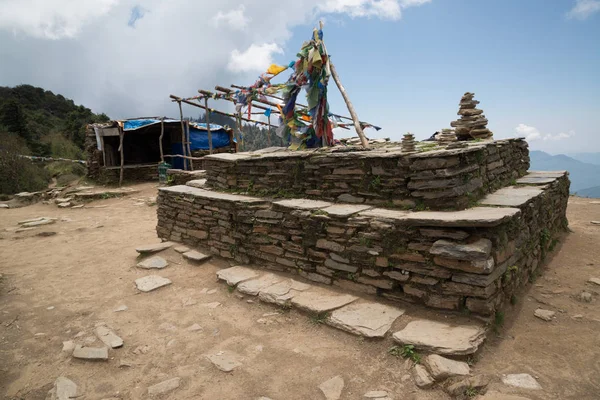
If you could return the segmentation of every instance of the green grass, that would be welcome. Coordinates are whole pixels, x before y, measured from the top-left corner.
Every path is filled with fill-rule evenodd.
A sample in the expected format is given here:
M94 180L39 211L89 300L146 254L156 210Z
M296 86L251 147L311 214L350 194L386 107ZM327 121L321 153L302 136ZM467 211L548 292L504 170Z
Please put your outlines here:
M389 354L395 357L400 357L412 360L415 364L419 364L421 361L421 356L415 349L414 345L406 345L402 346L393 346L388 350L388 354Z
M318 313L311 315L310 319L312 324L317 325L323 324L326 322L328 315L329 314L325 312L323 313Z

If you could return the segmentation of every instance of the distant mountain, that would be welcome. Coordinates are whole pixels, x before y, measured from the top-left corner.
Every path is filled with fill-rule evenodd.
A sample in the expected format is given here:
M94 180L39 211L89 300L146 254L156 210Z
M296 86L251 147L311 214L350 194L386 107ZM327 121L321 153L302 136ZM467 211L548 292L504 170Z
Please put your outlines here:
M600 153L574 153L570 154L566 154L568 156L582 162L596 165L600 165Z
M596 197L600 198L598 191L600 187L600 165L596 165L582 162L562 154L557 155L553 155L540 151L530 151L531 163L531 170L540 170L544 171L559 170L566 170L570 172L571 188L571 193L576 193L581 196L590 197Z

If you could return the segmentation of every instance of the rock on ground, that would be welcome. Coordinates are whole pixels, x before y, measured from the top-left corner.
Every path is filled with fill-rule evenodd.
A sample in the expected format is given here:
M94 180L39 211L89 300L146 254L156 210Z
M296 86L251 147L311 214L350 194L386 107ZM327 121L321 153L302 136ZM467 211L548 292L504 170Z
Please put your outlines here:
M162 269L168 266L168 262L163 258L158 256L154 256L154 257L149 258L138 263L137 267L144 269Z
M273 274L266 274L259 278L248 280L241 283L237 286L237 290L242 293L255 296L259 294L260 291L279 282L283 279Z
M75 343L71 340L67 341L64 341L62 351L65 352L72 354L75 348Z
M467 363L448 359L444 357L434 354L425 357L425 364L432 376L436 380L441 380L456 376L462 376L469 375L470 369Z
M537 381L537 380L530 375L525 373L520 374L510 374L502 376L502 382L507 385L511 386L525 389L538 390L542 389L541 385Z
M397 308L377 303L366 302L364 303L353 303L332 312L331 316L327 319L327 324L351 333L367 337L384 337L389 330L396 319L403 315L405 311Z
M218 352L218 353L210 355L206 355L207 359L220 370L224 372L230 372L234 369L243 365L239 362L239 358L236 355L222 351Z
M137 289L143 292L149 292L164 286L170 285L172 282L168 279L160 276L154 275L150 275L145 277L136 279L135 282Z
M529 398L523 397L522 396L506 394L495 391L489 391L483 396L477 399L480 400L530 400Z
M461 379L450 385L446 389L447 393L453 396L460 396L465 394L468 389L475 389L478 391L480 391L489 385L491 378L487 376L483 375L477 375L477 376Z
M123 346L123 340L107 327L102 325L95 328L97 329L95 331L99 339L107 346L113 348L118 348Z
M161 251L169 248L173 246L175 244L172 242L166 241L168 242L156 243L158 244L143 245L136 248L136 251L141 254L148 254Z
M590 283L592 283L596 285L600 285L600 278L591 277L588 281Z
M172 391L176 389L180 386L180 378L176 377L159 383L152 386L148 387L148 395L153 396L167 393Z
M556 312L539 308L534 311L534 316L541 319L545 321L552 321L553 318L556 314Z
M89 347L85 347L78 345L76 345L72 355L75 358L89 360L108 360L108 348L106 347L97 348Z
M416 364L413 371L413 375L415 382L418 387L423 389L427 389L433 386L434 382L433 378L431 376L427 370L423 365Z
M77 397L77 386L74 382L69 379L65 377L60 377L56 379L56 380L52 389L48 392L47 400L69 400Z
M319 388L323 393L326 400L340 400L341 396L344 386L344 379L340 376L336 376L320 384Z
M211 258L211 256L197 251L195 250L190 250L190 251L183 253L183 257L189 260L196 262L201 262L207 260Z
M257 272L249 268L238 266L233 267L217 271L217 275L218 279L226 281L228 285L234 286L244 281L252 279L258 277L259 275Z
M391 400L389 396L387 391L369 391L362 396L366 399L387 400Z
M466 355L475 353L480 345L485 341L485 331L482 327L470 325L464 326L452 326L448 324L427 320L417 320L411 322L401 331L394 333L393 337L395 341L403 345L410 344L419 349L446 355Z
M191 248L184 246L178 246L174 248L175 251L179 253L185 253L191 250L189 249Z
M311 286L291 279L288 279L268 287L259 292L259 297L262 301L279 305L284 305L289 303L291 299L302 292L311 288Z

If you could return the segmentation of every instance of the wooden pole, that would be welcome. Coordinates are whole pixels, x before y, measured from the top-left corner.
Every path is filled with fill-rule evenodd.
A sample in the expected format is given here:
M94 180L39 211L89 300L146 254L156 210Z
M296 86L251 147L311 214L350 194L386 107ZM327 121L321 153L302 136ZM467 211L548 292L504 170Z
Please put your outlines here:
M340 91L350 113L354 124L355 129L362 143L363 147L368 148L369 146L368 142L366 138L360 125L360 121L346 91L341 82L338 75L334 65L329 59L330 70L333 78Z
M268 146L271 147L271 117L269 113L268 120Z
M186 155L185 133L185 129L184 125L182 107L181 101L178 101L179 108L180 112L180 119L181 127L182 135L181 133L182 141L182 151L184 156ZM187 161L184 157L183 161L183 170L187 170Z
M124 148L123 144L124 140L124 131L119 127L120 144L119 148L120 154L120 170L119 187L123 186L122 185L124 172Z
M205 96L204 100L204 104L206 108L206 122L208 139L209 147L209 154L213 154L212 135L210 125L210 112L208 106L208 100Z
M193 163L193 159L191 149L190 129L189 128L189 121L186 121L186 128L187 146L187 150L190 158L189 159L190 170L194 171Z
M163 143L164 129L164 117L162 117L161 120L161 133L159 139L159 146L160 152L161 162L164 163Z

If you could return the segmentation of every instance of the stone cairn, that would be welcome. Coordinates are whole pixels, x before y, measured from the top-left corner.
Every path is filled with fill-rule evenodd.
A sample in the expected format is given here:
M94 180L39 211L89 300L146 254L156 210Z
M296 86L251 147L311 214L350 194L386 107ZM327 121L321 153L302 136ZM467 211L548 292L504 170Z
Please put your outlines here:
M409 133L408 133L404 135L402 139L401 144L402 151L407 153L416 151L415 138L413 134Z
M453 142L457 141L457 137L453 129L442 129L441 134L440 132L437 136L437 141L441 144L449 144Z
M455 128L455 133L459 140L486 139L492 138L493 134L486 126L488 122L482 110L475 108L479 103L479 101L473 99L474 93L467 92L463 96L460 103L460 107L458 113L461 117L458 120L451 122L451 126Z

